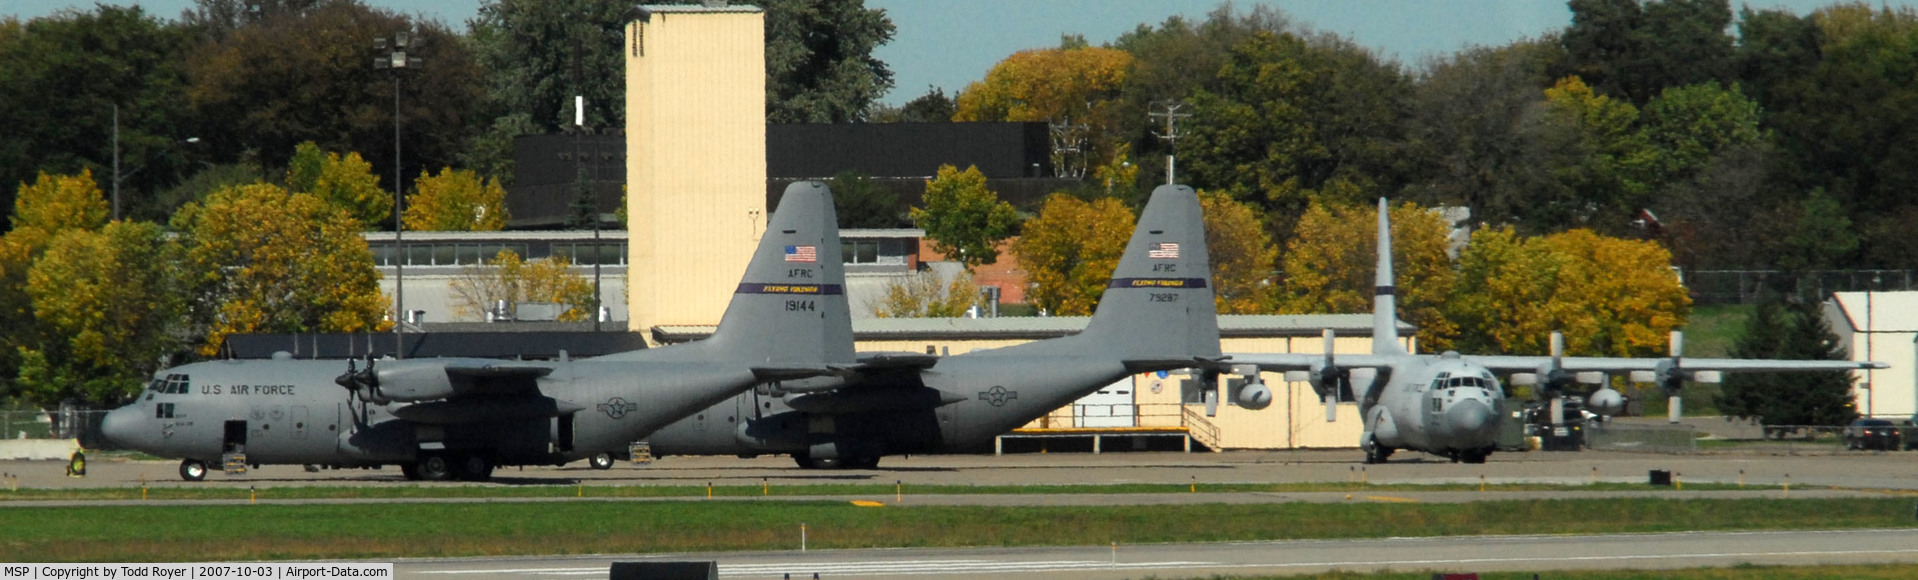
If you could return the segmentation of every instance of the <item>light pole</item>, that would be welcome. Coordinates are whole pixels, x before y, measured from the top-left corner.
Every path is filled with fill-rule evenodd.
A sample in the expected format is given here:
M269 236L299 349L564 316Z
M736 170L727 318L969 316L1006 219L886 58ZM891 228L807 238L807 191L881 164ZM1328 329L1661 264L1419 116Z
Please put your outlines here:
M383 37L375 39L375 49L383 53L374 59L374 69L389 69L393 70L394 96L394 152L395 164L393 170L395 200L393 214L395 229L394 256L395 276L395 309L394 326L396 341L395 358L404 359L404 325L406 321L403 285L403 267L406 257L404 250L402 217L404 202L402 186L401 143L401 111L400 104L402 72L410 68L415 69L421 65L421 59L409 56L405 51L410 46L417 46L410 31L403 30L396 33L392 39L392 50L388 50L388 39Z

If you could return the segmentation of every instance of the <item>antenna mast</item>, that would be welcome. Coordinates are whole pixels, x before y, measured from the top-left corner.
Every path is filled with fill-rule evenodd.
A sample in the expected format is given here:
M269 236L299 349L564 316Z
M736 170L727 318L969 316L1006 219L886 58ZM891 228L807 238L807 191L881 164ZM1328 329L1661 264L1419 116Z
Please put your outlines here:
M1176 125L1177 119L1190 117L1191 114L1177 112L1187 104L1173 99L1155 104L1162 108L1162 112L1148 112L1149 118L1158 119L1163 119L1166 128L1163 133L1155 131L1153 135L1167 142L1166 165L1167 163L1166 184L1176 184L1174 151L1177 139L1183 136L1177 130Z

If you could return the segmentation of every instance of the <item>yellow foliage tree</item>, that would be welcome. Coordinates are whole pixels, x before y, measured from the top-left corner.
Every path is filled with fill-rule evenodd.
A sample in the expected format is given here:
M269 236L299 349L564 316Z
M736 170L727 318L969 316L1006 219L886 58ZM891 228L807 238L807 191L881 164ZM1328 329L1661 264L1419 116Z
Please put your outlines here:
M1376 285L1377 211L1373 206L1326 206L1314 202L1300 219L1280 264L1284 279L1280 299L1280 311L1296 313L1370 313ZM1408 202L1391 207L1390 212L1399 317L1418 327L1417 337L1422 350L1439 351L1451 348L1459 330L1444 314L1443 307L1456 277L1447 251L1450 226L1440 214Z
M888 283L880 303L873 307L874 316L882 318L952 318L964 316L969 309L980 302L979 289L968 272L959 271L949 280L932 270L924 270Z
M26 286L42 336L34 345L20 347L24 362L19 383L23 395L44 405L71 399L96 404L114 404L137 392L176 342L172 333L184 306L172 278L174 248L157 224L115 221L100 230L69 229L55 236L28 273Z
M290 160L287 179L288 189L294 194L311 194L327 203L340 208L359 221L363 229L370 229L391 216L393 208L393 197L378 186L378 176L371 173L371 165L356 152L348 152L343 157L340 153L322 151L315 143L308 141L297 145L294 157Z
M1262 226L1257 210L1220 192L1199 192L1218 312L1229 314L1263 314L1272 312L1278 289L1272 282L1278 255L1277 247Z
M1012 243L1011 250L1028 273L1027 280L1032 288L1027 294L1028 302L1055 315L1089 315L1094 310L1122 254L1135 224L1135 215L1124 204L1110 198L1087 202L1062 193L1055 193L1047 199L1038 217L1026 222L1021 237Z
M14 375L22 356L31 354L22 351L43 348L31 298L26 290L29 270L55 237L64 232L74 230L97 230L107 223L109 209L104 195L88 170L75 175L51 175L41 172L32 185L24 183L19 185L11 218L12 229L0 238L0 372L8 376Z
M183 286L189 290L189 313L204 338L198 350L211 356L228 334L267 332L357 332L390 328L390 321L383 321L389 303L380 292L371 252L360 234L362 224L346 212L310 194L293 194L269 183L228 187L210 194L203 202L189 203L174 215L171 223L184 245Z
M1551 330L1565 333L1567 353L1603 356L1655 356L1665 354L1670 331L1683 325L1691 307L1689 297L1670 268L1671 254L1657 243L1608 237L1583 229L1534 238L1520 238L1510 227L1478 231L1460 258L1461 281L1455 289L1450 308L1453 317L1480 348L1500 353L1545 354Z
M1133 62L1133 56L1121 50L1087 46L1083 47L1028 50L1015 53L994 66L983 80L969 84L956 99L955 121L1043 121L1069 128L1086 125L1084 132L1069 130L1060 136L1074 141L1072 145L1082 148L1089 143L1093 155L1076 158L1060 158L1055 153L1054 166L1061 176L1082 176L1086 167L1095 166L1111 156L1118 96Z
M511 250L502 249L488 265L467 266L452 284L455 299L454 309L460 316L476 316L493 309L497 302L504 301L510 309L521 303L548 303L561 305L566 309L558 316L558 320L572 322L592 320L594 301L593 285L584 277L572 274L570 260L559 256L528 261Z
M496 180L482 180L475 172L468 170L455 170L445 167L436 175L428 175L424 170L415 184L415 194L409 198L403 217L407 229L415 231L498 231L504 228L509 218L504 202L506 193Z

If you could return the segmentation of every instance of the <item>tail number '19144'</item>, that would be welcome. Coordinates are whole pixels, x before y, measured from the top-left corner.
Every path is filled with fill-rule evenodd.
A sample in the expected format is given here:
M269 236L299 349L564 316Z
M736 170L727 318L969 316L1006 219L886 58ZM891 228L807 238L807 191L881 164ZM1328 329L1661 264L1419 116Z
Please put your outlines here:
M811 312L816 310L816 303L812 300L786 300L785 305L787 311L800 311Z

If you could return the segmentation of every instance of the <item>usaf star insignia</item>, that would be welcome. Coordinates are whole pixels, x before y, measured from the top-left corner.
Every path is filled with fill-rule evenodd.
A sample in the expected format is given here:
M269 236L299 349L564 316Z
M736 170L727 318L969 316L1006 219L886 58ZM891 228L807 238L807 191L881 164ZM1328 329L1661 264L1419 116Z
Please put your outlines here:
M614 397L606 402L597 405L598 410L605 413L611 418L616 420L621 419L628 413L638 411L639 405L634 402L629 402L620 397Z
M979 392L979 400L983 400L996 407L1003 406L1006 402L1017 398L1018 394L1016 391L1007 390L1002 386L995 386L988 390Z

